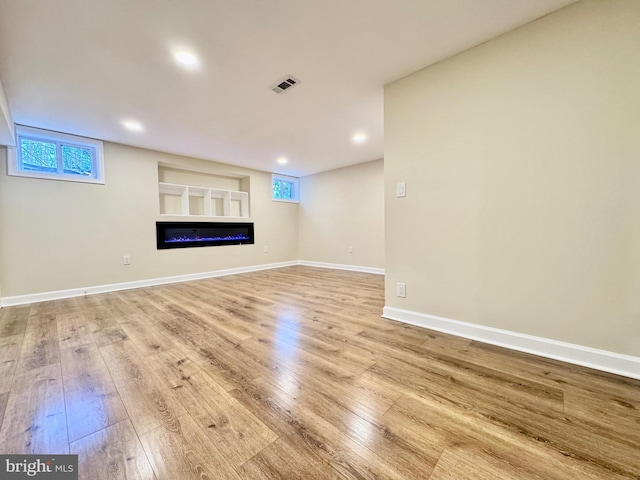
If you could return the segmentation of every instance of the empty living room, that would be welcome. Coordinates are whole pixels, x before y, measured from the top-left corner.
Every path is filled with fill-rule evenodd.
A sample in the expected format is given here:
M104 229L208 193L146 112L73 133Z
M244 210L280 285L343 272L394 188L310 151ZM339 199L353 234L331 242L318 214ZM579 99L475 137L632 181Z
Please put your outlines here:
M0 480L380 479L453 480L640 480L640 2L636 0L0 0Z

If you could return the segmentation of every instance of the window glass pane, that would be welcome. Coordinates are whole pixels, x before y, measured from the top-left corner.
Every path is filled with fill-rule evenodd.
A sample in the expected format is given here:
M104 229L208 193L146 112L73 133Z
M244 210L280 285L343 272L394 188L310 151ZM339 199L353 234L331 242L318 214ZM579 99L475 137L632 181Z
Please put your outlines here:
M91 148L65 145L61 145L63 172L66 174L71 174L93 176L93 162L92 156L93 152Z
M22 166L22 170L28 171L51 172L57 172L56 148L56 144L39 140L34 140L26 138L20 138L20 151Z
M278 180L273 180L273 198L279 199L280 197L281 199L281 182Z
M282 187L281 194L283 199L292 199L293 190L292 186L293 186L291 182L282 182Z

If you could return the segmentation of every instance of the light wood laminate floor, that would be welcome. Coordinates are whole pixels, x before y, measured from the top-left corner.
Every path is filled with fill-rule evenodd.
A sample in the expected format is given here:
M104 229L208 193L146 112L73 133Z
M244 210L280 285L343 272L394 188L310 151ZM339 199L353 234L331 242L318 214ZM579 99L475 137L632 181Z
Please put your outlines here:
M382 276L303 267L292 267L199 281L6 308L0 310L0 453L78 453L82 479L337 479L429 479L433 480L496 479L640 479L640 382L394 322L380 318L384 297Z

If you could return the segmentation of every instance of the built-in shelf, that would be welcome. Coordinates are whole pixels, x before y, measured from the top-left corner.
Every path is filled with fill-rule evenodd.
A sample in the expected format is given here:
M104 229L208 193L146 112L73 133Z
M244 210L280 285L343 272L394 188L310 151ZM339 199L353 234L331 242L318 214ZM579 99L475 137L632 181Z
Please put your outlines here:
M165 183L160 182L159 186L160 206L160 214L164 216L218 217L232 217L249 218L249 192L236 191L213 188Z

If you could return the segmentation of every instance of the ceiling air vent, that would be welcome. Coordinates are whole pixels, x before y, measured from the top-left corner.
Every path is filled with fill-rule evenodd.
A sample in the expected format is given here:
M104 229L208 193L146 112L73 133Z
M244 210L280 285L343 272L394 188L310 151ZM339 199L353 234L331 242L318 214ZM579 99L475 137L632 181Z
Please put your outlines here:
M286 90L291 88L296 85L301 81L290 75L281 79L269 87L274 91L279 94L283 93Z

